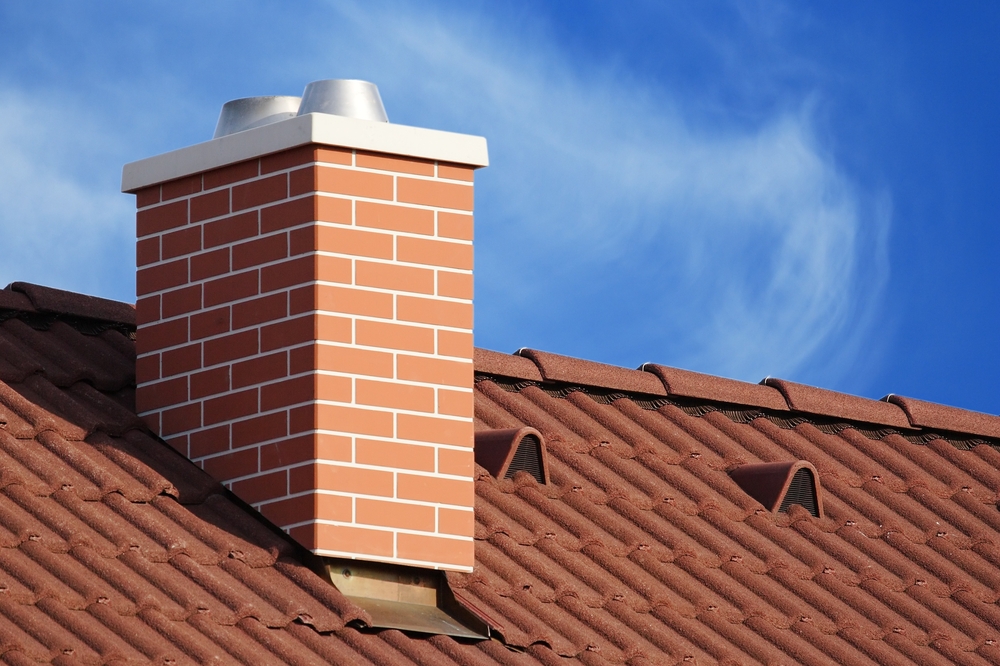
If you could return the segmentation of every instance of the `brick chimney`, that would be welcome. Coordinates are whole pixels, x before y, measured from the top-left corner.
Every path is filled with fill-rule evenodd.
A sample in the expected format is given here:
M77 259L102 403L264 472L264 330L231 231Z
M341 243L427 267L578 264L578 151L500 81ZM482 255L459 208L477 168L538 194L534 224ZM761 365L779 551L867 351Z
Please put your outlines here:
M152 429L316 554L469 571L473 564L473 171L489 162L484 138L312 112L125 165L122 189L137 199L137 409Z

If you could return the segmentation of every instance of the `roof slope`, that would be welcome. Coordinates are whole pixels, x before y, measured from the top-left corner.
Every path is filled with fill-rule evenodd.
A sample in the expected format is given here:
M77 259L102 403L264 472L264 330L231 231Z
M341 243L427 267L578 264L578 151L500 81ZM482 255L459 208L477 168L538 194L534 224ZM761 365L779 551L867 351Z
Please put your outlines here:
M0 291L0 660L8 663L282 663L557 664L572 658L588 664L829 664L1000 664L1000 511L1000 418L897 397L871 401L776 380L756 386L653 365L636 372L528 350L517 356L477 351L476 428L535 427L547 439L551 484L542 487L524 473L499 482L477 467L477 566L472 574L448 574L454 588L494 618L503 641L466 642L394 631L362 632L346 624L365 615L309 569L307 555L193 465L148 432L133 410L134 359L129 306L23 285ZM796 505L786 514L772 514L743 492L725 472L744 462L807 460L820 472L826 516L819 521Z

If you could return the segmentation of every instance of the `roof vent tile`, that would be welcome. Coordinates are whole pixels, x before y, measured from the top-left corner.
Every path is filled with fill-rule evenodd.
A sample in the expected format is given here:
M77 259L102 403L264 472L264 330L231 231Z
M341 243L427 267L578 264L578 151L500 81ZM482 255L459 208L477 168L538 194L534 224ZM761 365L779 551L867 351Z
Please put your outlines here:
M824 518L822 492L818 472L812 464L806 461L786 461L782 462L748 464L737 467L729 472L731 478L749 495L761 503L771 512L786 513L793 504L802 505L813 517Z
M497 479L511 478L519 471L525 471L541 484L548 483L548 470L546 449L543 436L534 428L525 427L510 429L480 431L475 434L475 461Z

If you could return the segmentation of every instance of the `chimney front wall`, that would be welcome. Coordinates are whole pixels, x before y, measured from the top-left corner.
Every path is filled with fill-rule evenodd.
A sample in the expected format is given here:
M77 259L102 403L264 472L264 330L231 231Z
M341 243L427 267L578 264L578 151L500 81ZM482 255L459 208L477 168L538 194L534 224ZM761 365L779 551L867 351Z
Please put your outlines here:
M237 163L137 190L137 235L137 409L153 430L315 553L471 571L473 560L473 247L473 167L313 144Z

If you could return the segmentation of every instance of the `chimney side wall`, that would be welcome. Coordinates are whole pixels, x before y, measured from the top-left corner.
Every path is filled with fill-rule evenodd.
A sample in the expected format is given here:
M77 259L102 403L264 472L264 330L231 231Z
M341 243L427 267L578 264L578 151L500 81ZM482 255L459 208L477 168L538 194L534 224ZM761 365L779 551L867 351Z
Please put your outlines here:
M137 410L154 431L315 553L471 571L473 560L473 167L310 144L153 186L137 191Z

